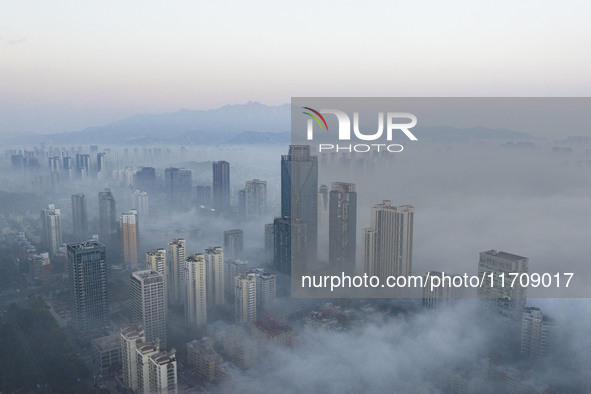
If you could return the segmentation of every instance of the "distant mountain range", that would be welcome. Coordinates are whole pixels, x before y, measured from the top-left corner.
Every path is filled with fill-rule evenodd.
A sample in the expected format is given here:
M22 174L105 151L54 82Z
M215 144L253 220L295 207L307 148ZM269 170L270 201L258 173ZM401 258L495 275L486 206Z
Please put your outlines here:
M87 128L81 131L48 135L37 137L53 144L123 144L144 145L177 144L185 145L198 144L214 145L219 144L288 144L290 140L290 104L275 106L269 106L256 102L249 102L241 105L228 105L212 110L182 110L173 113L137 115L108 125ZM469 140L515 140L532 139L529 134L503 129L495 129L480 127L461 129L446 126L436 127L423 127L419 125L412 131L419 139L424 138L446 141Z

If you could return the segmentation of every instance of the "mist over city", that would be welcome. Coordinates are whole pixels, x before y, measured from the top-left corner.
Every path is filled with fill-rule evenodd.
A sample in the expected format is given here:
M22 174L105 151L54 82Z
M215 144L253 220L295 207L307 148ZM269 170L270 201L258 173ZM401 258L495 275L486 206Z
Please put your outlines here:
M0 393L539 393L591 393L591 266L589 262L591 166L589 18L591 3L578 0L525 2L409 1L346 2L208 1L32 1L3 3L0 14Z
M241 143L101 144L100 132L92 128L71 136L73 144L63 143L63 136L28 136L25 142L7 146L2 157L2 326L5 351L2 391L71 392L258 392L270 387L279 392L402 392L423 393L496 392L568 393L589 391L589 294L584 284L590 275L585 264L588 202L591 141L587 135L557 139L484 125L489 132L446 126L434 135L433 127L416 127L418 140L399 153L316 152L310 145L292 145L281 136L264 143L256 135L278 132L249 130L252 140ZM495 260L503 262L496 274L574 274L572 287L518 285L498 291L488 288L419 287L402 297L389 287L374 294L352 287L333 294L325 287L321 293L299 293L301 266L311 275L331 273L368 274L383 282L385 276L468 275L484 279ZM232 108L235 116L258 107L260 124L273 121L277 108L251 103ZM311 230L306 210L295 205L316 205L317 230ZM230 116L222 109L199 116L201 124ZM371 215L392 215L395 224L378 227ZM399 257L382 263L375 255L384 253L394 247ZM366 249L373 236L387 248ZM316 256L312 256L311 231L317 231ZM231 139L243 132L237 128L222 138ZM58 339L48 347L46 332Z

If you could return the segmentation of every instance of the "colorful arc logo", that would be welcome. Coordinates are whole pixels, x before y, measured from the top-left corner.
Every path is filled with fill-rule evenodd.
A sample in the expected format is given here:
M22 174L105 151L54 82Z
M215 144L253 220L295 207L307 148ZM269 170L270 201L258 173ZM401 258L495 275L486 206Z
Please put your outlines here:
M308 112L302 112L302 113L307 115L314 119L318 124L320 126L321 130L324 128L318 117L321 119L325 126L327 131L328 131L328 127L326 122L323 116L317 111L309 107L301 107L303 108L312 112L313 112L313 114Z

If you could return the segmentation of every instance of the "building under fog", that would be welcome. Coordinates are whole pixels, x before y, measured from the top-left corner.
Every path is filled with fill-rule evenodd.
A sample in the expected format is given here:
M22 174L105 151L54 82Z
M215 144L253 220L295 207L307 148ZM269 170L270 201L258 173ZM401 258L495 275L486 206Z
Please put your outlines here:
M527 288L521 286L520 280L516 280L512 287L506 284L511 280L510 274L528 274L528 258L501 251L491 250L480 253L478 268L478 276L483 278L482 286L478 287L477 294L489 307L503 315L518 318L520 317L526 302L527 294ZM502 279L503 275L506 283L503 287Z
M185 297L184 307L185 311L185 320L187 327L191 328L202 325L207 323L207 297L206 264L205 256L202 254L188 255L185 259L184 276L186 289L184 293Z
M281 157L281 217L290 217L305 223L306 239L307 258L315 260L317 253L318 225L318 167L317 156L311 155L310 145L290 145L288 154Z
M223 244L225 256L229 259L240 258L242 257L244 248L244 239L243 230L239 229L233 229L224 231L224 242Z
M385 200L371 208L370 227L363 229L362 245L363 249L363 264L364 272L371 276L379 276L381 283L385 282L388 276L409 276L412 272L413 223L414 219L414 207L409 205L393 206L389 200Z
M141 325L144 330L145 340L149 343L154 342L158 340L162 349L166 349L166 308L165 285L163 276L154 270L144 270L132 273L130 279L130 288L132 317L133 321Z
M44 246L46 247L51 257L54 256L62 242L62 234L60 218L60 209L56 209L54 204L49 204L49 206L41 211L41 219L42 221Z
M355 262L356 255L357 195L355 189L355 185L350 183L334 182L329 195L329 264L332 272L344 272L352 274L356 273L356 267Z
M528 307L524 309L522 318L521 337L521 353L523 357L530 359L541 357L548 355L551 347L551 342L550 335L553 324L552 320L543 314L539 308L533 307Z
M105 256L105 246L97 241L87 241L79 243L68 244L67 248L68 254L68 262L72 320L76 329L80 332L86 332L96 329L102 329L108 321L107 278Z
M230 209L230 167L228 162L223 161L212 162L213 178L213 202L214 208L218 211L227 213Z
M138 213L136 209L131 210L122 214L120 220L120 225L121 243L123 251L123 258L125 263L135 267L138 265L139 251L139 226Z
M87 204L85 195L83 193L79 193L71 196L72 208L73 229L74 241L81 242L87 240L89 235L88 227L87 208Z

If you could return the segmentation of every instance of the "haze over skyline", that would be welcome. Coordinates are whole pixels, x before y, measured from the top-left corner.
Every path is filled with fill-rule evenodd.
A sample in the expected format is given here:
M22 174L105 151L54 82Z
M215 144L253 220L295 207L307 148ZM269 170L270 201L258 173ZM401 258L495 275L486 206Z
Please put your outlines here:
M390 2L379 2L363 9L352 2L278 3L269 1L200 3L185 1L172 4L161 2L93 3L29 1L5 4L0 20L0 134L77 131L86 127L107 124L136 114L173 112L183 108L195 110L216 108L223 105L258 101L268 105L285 104L294 96L588 96L591 90L588 70L591 65L589 29L586 17L591 10L588 3L576 0L555 8L551 2L489 2L474 4L463 1L395 4Z

